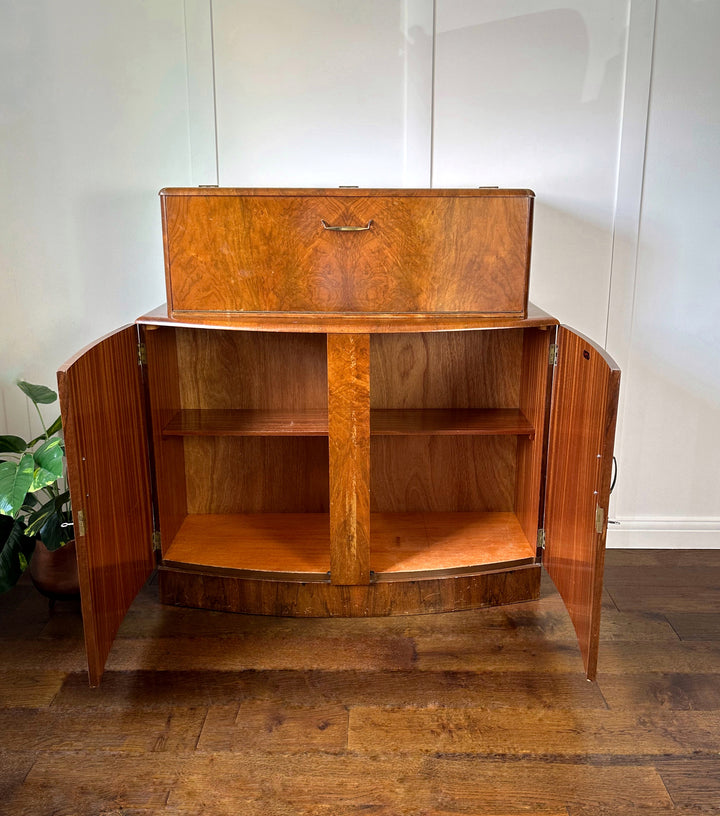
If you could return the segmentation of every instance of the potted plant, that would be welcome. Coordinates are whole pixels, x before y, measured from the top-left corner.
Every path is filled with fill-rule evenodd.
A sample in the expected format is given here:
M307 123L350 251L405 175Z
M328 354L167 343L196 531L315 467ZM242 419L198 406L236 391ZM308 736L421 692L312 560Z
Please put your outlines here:
M47 587L42 576L33 575L33 580L40 591L52 598L77 594L77 581L73 547L67 547L73 540L69 492L61 487L64 473L64 445L61 432L61 418L46 426L39 406L55 403L58 395L45 386L19 381L18 386L32 402L40 418L43 433L29 441L13 435L0 436L0 593L13 587L34 557L38 562L63 548L68 549L59 556L63 562L70 562L71 581L62 577L54 592L52 581Z

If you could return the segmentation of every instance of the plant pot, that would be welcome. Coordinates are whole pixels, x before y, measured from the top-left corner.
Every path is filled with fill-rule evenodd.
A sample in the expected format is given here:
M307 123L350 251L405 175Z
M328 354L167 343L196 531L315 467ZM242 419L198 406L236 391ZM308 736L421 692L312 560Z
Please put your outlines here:
M75 542L73 539L58 550L49 551L41 541L37 538L34 553L30 562L29 569L33 583L40 593L53 600L66 600L80 598Z

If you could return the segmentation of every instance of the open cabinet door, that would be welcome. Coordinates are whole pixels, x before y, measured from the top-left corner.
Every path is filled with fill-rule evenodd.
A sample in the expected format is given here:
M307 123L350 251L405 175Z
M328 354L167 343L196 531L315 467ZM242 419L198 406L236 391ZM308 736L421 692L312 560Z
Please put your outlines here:
M134 598L154 567L152 547L152 524L147 433L138 359L137 329L129 326L109 335L83 350L57 372L68 467L68 479L72 502L83 618L90 685L96 687L102 675L107 657L120 624Z
M575 628L588 679L596 679L606 529L620 373L615 363L605 352L583 336L561 326L558 330L558 362L554 377L548 455L548 469L544 523L546 542L543 562L565 603Z

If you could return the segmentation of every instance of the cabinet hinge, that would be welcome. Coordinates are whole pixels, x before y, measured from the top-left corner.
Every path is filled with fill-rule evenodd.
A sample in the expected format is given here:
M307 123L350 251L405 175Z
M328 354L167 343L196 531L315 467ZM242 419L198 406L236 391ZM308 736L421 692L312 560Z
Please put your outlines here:
M138 345L138 365L143 366L147 365L147 354L146 347L144 343L140 342Z
M84 537L86 534L86 528L84 510L80 509L77 513L77 520L78 528L77 533L80 537Z
M552 343L549 348L549 365L553 366L557 365L559 350L558 344Z
M602 534L604 531L604 512L603 508L598 505L596 506L595 523L595 529L598 534Z
M537 549L545 549L546 537L545 530L542 528L538 529L537 536Z
M161 535L159 531L153 531L152 536L152 547L154 552L159 552L161 549Z

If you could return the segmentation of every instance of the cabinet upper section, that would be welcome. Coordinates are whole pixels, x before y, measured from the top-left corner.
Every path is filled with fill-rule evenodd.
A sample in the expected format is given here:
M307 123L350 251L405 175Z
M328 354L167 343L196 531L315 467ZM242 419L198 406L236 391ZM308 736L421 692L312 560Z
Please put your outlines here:
M194 313L383 316L431 315L522 318L526 316L534 194L530 190L470 189L445 190L285 189L182 188L161 190L161 194L169 316L190 318Z

